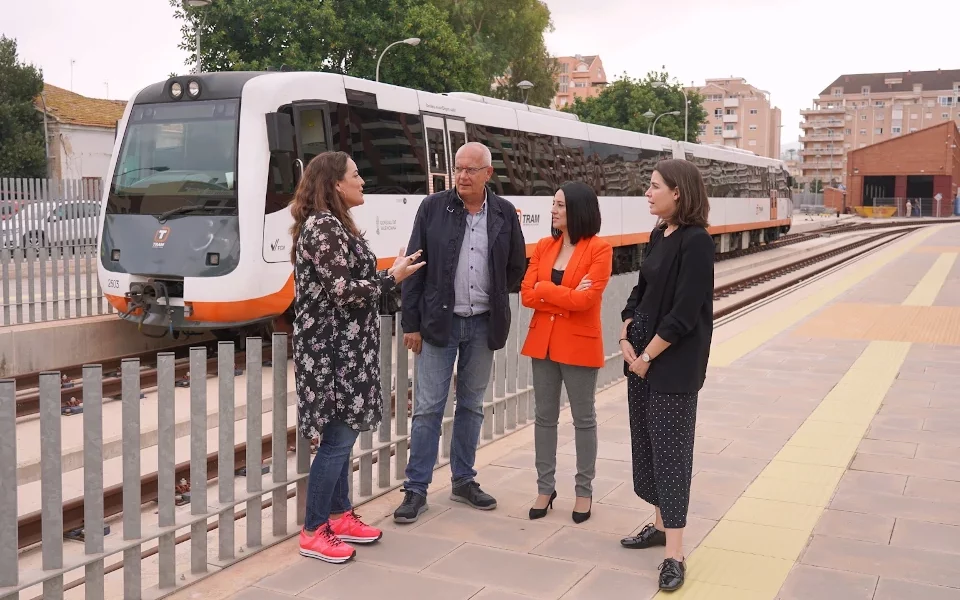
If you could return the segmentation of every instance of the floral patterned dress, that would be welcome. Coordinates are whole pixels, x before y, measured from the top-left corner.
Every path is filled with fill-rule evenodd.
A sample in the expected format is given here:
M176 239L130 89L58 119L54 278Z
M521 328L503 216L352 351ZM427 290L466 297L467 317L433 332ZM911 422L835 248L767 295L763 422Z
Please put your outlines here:
M378 309L380 297L397 287L394 278L376 269L376 258L364 239L350 234L337 218L327 212L315 212L305 221L297 246L295 265L295 312L293 353L298 403L298 429L301 436L309 439L319 436L327 422L338 420L357 430L369 430L381 422L383 405L379 365L380 327Z

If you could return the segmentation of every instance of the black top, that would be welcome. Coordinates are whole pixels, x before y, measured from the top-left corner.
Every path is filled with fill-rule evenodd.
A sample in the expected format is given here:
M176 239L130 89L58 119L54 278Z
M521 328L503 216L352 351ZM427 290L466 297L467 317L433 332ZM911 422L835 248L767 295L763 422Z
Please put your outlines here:
M663 271L671 266L671 262L675 256L679 242L678 230L669 236L658 236L655 243L652 241L649 247L649 253L643 258L640 268L640 276L647 282L655 282ZM657 312L658 295L647 291L641 299L637 312L651 316Z
M551 280L554 285L561 285L563 276L565 271L554 268L551 274Z
M703 227L682 227L667 237L663 237L664 227L658 227L652 234L639 271L638 280L621 314L623 321L643 315L650 323L648 329L670 343L670 347L653 360L647 374L647 381L653 390L668 393L688 393L700 391L704 382L713 330L714 241ZM639 329L630 324L627 336L639 355L651 339L639 339Z

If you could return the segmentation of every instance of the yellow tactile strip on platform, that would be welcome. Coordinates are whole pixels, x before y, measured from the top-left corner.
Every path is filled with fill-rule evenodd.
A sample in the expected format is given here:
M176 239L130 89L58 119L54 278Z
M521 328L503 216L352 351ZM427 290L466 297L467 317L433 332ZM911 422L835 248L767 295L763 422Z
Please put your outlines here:
M669 598L699 598L709 588L710 594L702 596L714 600L732 600L746 597L773 600L799 557L861 440L906 357L910 344L899 342L872 342L847 373L700 544L688 560L688 579L701 584L687 592L683 588Z
M859 304L836 304L826 308L819 314L814 316L794 330L793 335L801 337L843 339L900 341L925 344L960 345L960 307Z
M914 288L903 304L909 306L932 306L940 290L947 279L957 258L957 253L946 253L940 256L924 277Z
M907 356L912 344L904 341L872 341L840 380L694 551L687 561L687 584L676 593L657 593L657 599L716 600L774 600L809 540L811 534L834 492ZM944 261L938 260L916 286L922 292L910 297L918 304L932 302L944 281ZM928 315L942 307L897 306L885 308L896 314ZM842 305L876 309L876 305ZM941 323L937 329L958 329Z

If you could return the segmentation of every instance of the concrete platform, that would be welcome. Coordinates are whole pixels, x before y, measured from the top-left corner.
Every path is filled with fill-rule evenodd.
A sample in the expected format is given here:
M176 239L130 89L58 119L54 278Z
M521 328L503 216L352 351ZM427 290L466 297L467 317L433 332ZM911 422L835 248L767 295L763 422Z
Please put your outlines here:
M699 397L693 485L686 536L687 584L670 598L771 600L960 599L960 366L960 224L923 230L717 328L707 382ZM398 491L367 503L358 510L366 520L384 527L384 539L372 547L359 546L356 561L338 567L298 556L294 537L174 594L172 598L210 599L370 598L525 599L662 598L655 584L663 549L624 551L617 540L652 521L653 508L633 494L624 384L600 393L597 402L600 442L592 519L576 526L571 519L575 457L569 411L562 412L558 464L558 502L545 519L530 522L525 514L536 495L532 426L478 451L478 481L500 501L497 509L487 514L449 501L449 470L437 470L429 499L431 509L414 525L396 526L389 517L402 498Z

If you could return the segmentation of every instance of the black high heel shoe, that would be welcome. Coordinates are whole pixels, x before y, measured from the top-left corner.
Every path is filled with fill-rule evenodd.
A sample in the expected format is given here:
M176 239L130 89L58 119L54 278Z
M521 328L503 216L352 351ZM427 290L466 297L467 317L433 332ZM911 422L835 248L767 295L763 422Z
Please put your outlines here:
M555 489L551 495L548 503L547 508L529 508L529 519L533 520L542 518L546 516L548 509L553 509L553 501L557 498L557 493Z
M591 499L591 508L586 512L582 512L572 511L572 517L573 521L578 524L584 522L590 518L592 510L592 497Z

